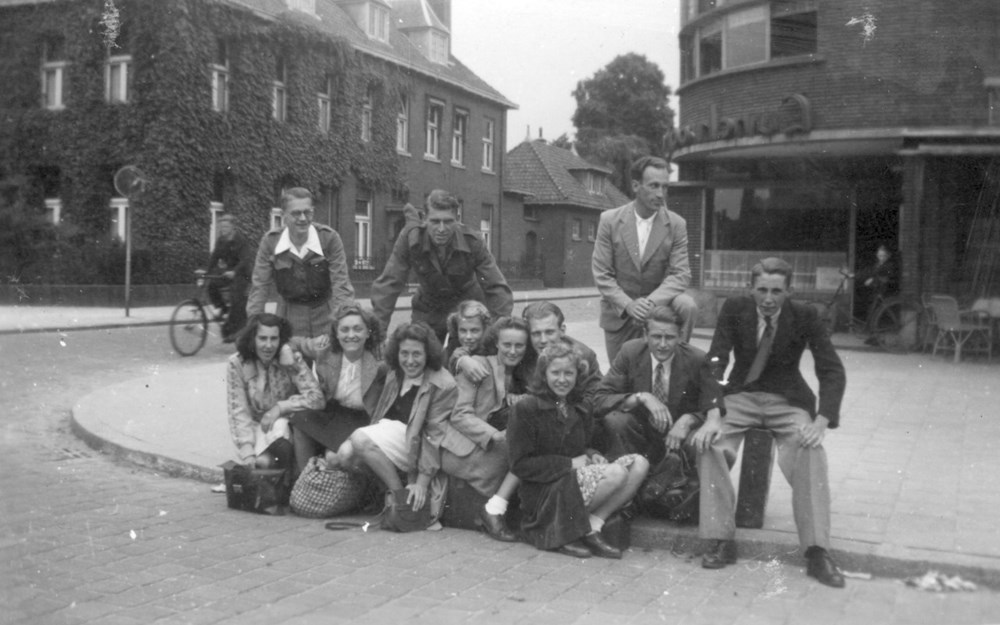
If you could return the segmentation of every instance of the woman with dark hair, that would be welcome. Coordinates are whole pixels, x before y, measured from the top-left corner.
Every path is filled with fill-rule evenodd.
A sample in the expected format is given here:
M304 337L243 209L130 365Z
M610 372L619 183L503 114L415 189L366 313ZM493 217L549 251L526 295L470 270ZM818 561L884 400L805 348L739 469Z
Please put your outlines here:
M511 470L522 481L519 491L523 516L521 530L528 540L538 548L583 558L593 555L609 558L622 558L622 551L605 542L600 533L605 520L632 499L648 472L648 462L638 454L626 454L610 464L595 451L587 448L593 429L591 407L582 401L582 383L588 372L588 364L565 338L548 344L539 356L530 387L531 394L514 405L508 431L508 440Z
M272 314L263 313L252 316L236 340L237 353L229 357L227 373L227 398L230 428L240 462L266 468L291 466L292 446L290 441L289 420L299 411L319 409L323 404L323 396L315 377L300 355L295 355L287 344L291 336L291 326L287 320Z
M313 338L295 337L290 341L293 348L314 361L316 374L326 401L326 407L321 411L301 413L291 421L298 471L302 471L310 458L318 454L321 448L327 449L328 460L333 460L333 455L357 428L369 425L385 382L386 369L381 363L381 348L383 337L380 324L372 312L351 303L338 307L333 318L333 335L323 335Z
M527 394L527 383L536 357L529 339L530 334L527 322L503 315L489 328L483 342L483 350L491 355L470 357L488 372L479 382L463 372L457 375L458 397L455 408L446 424L446 432L441 443L442 468L448 474L465 480L482 495L489 499L479 514L479 522L485 533L498 540L512 543L517 538L506 525L504 518L510 498L518 487L519 481L508 469L506 430L510 407Z
M416 512L429 502L431 514L431 529L439 528L437 521L443 505L445 481L439 478L440 460L440 444L446 422L454 406L457 394L455 381L443 366L443 349L433 330L423 322L402 324L393 331L386 349L386 363L389 367L384 387L372 417L372 424L356 430L330 459L335 465L353 467L363 464L369 468L389 490L388 495L405 487L399 473L406 473L407 502Z

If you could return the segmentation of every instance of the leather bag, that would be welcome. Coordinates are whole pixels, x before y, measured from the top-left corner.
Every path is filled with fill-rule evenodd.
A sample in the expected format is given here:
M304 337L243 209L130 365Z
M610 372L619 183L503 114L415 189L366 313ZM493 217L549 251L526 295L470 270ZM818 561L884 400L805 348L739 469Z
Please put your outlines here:
M381 529L399 532L423 531L432 524L432 518L429 498L421 509L414 511L411 504L407 504L408 491L405 487L388 493Z
M669 520L679 524L697 524L699 516L699 497L700 485L695 468L693 453L689 448L678 451L668 451L663 459L653 468L640 488L638 500L641 510L650 516Z
M228 508L264 514L284 515L289 503L291 484L291 474L287 469L264 469L254 468L228 460L223 466Z

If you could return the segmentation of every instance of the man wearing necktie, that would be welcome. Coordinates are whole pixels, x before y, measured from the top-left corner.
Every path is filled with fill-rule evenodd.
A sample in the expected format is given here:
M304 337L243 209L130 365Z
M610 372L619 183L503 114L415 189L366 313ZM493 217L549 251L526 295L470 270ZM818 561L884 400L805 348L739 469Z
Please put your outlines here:
M593 394L595 415L599 420L594 444L611 459L630 453L641 453L654 465L662 459L666 449L678 449L710 413L719 413L721 406L721 388L708 366L705 352L681 341L681 329L676 315L670 307L660 306L653 309L646 318L644 338L627 341Z
M844 368L814 307L789 300L793 268L781 258L766 258L751 269L751 296L729 298L721 309L708 357L720 375L727 369L731 351L735 361L725 389L725 416L710 415L692 439L700 453L699 474L701 479L699 536L709 542L701 564L708 569L721 568L736 561L735 528L735 492L729 472L746 431L753 427L769 429L777 444L779 467L792 487L794 518L808 564L806 573L828 586L844 587L844 579L828 552L830 541L830 500L826 455L822 445L827 428L837 428L846 379ZM811 350L819 383L819 405L798 368L805 347Z

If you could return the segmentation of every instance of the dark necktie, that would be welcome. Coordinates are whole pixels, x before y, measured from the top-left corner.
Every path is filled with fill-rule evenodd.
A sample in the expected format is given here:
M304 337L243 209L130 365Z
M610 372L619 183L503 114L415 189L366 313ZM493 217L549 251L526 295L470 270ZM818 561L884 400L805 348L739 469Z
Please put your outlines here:
M654 395L662 404L667 405L668 394L668 390L663 380L664 366L662 362L657 364L654 375L654 382L652 391Z
M757 352L744 384L749 384L757 380L760 376L765 366L770 353L773 340L774 330L770 316L764 316L765 326L763 334L759 343Z

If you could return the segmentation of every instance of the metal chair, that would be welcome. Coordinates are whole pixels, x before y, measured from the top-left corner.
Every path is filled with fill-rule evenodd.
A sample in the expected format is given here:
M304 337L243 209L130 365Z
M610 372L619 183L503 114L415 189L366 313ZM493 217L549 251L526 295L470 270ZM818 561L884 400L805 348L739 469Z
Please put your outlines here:
M989 318L970 311L960 311L957 301L954 297L946 295L931 295L928 304L933 316L933 322L936 329L932 355L936 355L938 349L954 349L954 362L960 362L963 348L970 339L978 336L984 343L983 347L976 351L985 351L989 360L992 360L992 344L993 340L992 327Z

